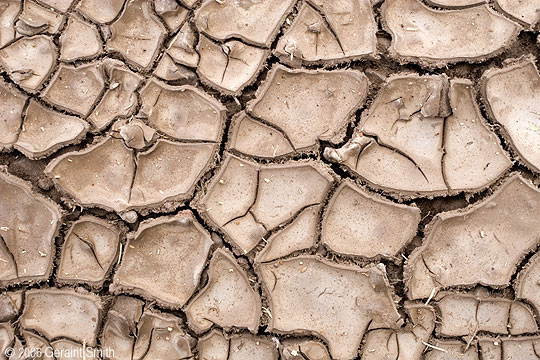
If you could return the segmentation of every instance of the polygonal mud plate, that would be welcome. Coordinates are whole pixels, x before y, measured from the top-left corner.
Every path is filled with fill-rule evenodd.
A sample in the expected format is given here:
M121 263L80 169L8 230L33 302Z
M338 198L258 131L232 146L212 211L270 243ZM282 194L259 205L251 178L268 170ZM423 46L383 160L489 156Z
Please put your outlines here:
M392 42L389 53L400 61L411 61L420 63L425 66L443 66L448 63L463 61L481 61L502 52L517 36L521 27L493 10L486 4L451 11L434 9L427 6L420 0L386 0L381 9L382 21L392 36Z
M61 47L60 54L60 59L66 61L71 61L83 58L89 58L98 55L102 49L102 42L97 27L74 15L72 15L68 20L66 28L60 37L60 43Z
M48 279L52 269L55 249L54 241L61 224L61 215L59 207L51 201L35 193L27 183L0 170L0 286L24 282L34 282Z
M523 270L522 269L518 276L518 281L514 285L516 293L516 297L522 299L526 300L536 308L537 312L540 312L540 254L538 254L531 258L531 259Z
M261 360L278 360L278 355L275 343L271 340L264 337L259 337L248 333L244 333L231 335L226 335L219 331L214 329L200 339L197 346L198 348L200 359L225 360L250 360L254 359Z
M305 340L287 339L282 342L280 349L281 358L284 360L300 360L304 359L313 360L332 360L325 345L319 341L311 340Z
M20 11L22 4L20 0L7 0L2 2L2 11L0 14L0 47L4 47L8 43L14 39L16 35L14 27L16 19Z
M54 34L58 32L63 23L64 17L56 13L53 9L44 7L31 0L23 1L23 11L19 14L18 19L15 24L17 35L22 36L32 36L41 33Z
M479 191L490 185L512 165L495 134L489 128L476 103L471 82L467 80L450 80L445 76L396 75L389 78L368 111L364 113L352 139L339 149L325 148L324 156L331 161L341 163L376 187L402 198L425 196L441 196L463 192L471 193Z
M327 168L321 163L312 161L306 162L292 162L284 164L261 165L243 160L231 155L227 155L222 164L221 169L214 177L204 193L200 194L195 204L204 218L208 220L217 230L226 234L226 239L244 254L250 252L263 238L267 232L287 223L308 207L321 204L325 199L333 181L332 176Z
M540 87L540 76L536 68L534 58L527 57L512 63L501 69L491 69L484 74L482 88L487 105L487 109L492 118L502 125L503 133L508 141L525 165L535 171L540 173L540 150L538 146L540 142Z
M495 7L499 10L503 12L508 16L528 26L533 27L538 21L540 17L540 1L536 0L521 1L509 0L495 0Z
M439 289L455 286L473 286L477 284L496 287L503 287L507 286L518 264L529 252L540 245L540 225L537 220L537 215L540 210L540 191L519 175L514 174L489 197L467 208L438 214L425 230L426 237L422 246L415 249L409 258L405 267L405 276L409 299L429 298L430 294L435 294Z
M1 80L0 81L0 150L12 147L17 140L22 125L23 113L28 97L20 92L12 85Z
M375 56L377 40L375 35L377 28L372 9L372 2L368 0L344 0L340 1L326 0L307 0L302 5L297 16L291 26L280 39L274 51L282 61L294 65L320 63L334 63L356 59L367 56Z
M269 74L264 85L258 89L256 98L248 103L246 110L249 115L263 120L274 126L286 137L297 151L317 149L318 140L337 141L342 139L346 127L355 111L362 105L367 93L368 82L364 74L353 70L291 70L281 65L275 65Z
M188 16L188 9L181 6L174 0L154 0L154 8L156 12L162 19L166 24L171 31L175 32L184 22Z
M147 221L143 223L135 234L130 234L123 256L121 264L113 278L114 282L109 289L114 292L129 292L153 299L163 306L175 308L181 308L190 298L196 289L212 243L210 235L196 220L190 211L186 211L174 217L165 217Z
M57 273L57 278L60 282L71 283L87 283L91 285L101 285L104 281L116 259L120 240L120 235L119 231L115 229L113 225L101 219L91 216L84 216L72 225L65 237Z

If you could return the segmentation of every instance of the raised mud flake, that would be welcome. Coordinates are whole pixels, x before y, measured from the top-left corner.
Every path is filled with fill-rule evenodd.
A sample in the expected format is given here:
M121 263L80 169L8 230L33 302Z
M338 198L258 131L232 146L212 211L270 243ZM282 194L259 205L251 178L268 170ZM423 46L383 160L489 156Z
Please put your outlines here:
M128 244L125 249L122 262L114 277L114 282L110 289L116 292L121 291L132 292L154 299L168 307L179 308L185 304L196 289L212 243L210 235L196 220L190 212L186 212L174 217L160 218L144 223L135 234L129 236Z
M291 254L296 251L304 250L316 246L318 231L320 206L314 205L306 208L289 224L282 229L273 234L268 238L266 247L258 253L256 259L257 262L268 262Z
M83 13L86 16L92 20L99 23L108 23L114 20L119 14L124 4L125 0L110 0L106 1L98 0L81 0L79 4L77 5L77 9Z
M202 215L227 235L227 240L244 253L250 252L260 241L267 232L285 223L307 207L321 204L324 200L333 180L327 169L314 162L293 162L285 164L260 166L255 163L244 161L230 154L223 162L222 168L209 185L206 192L197 203Z
M520 30L520 26L495 12L485 5L450 11L438 10L428 7L419 0L391 0L384 3L381 14L386 27L392 35L391 54L403 61L411 61L429 64L435 66L442 66L447 63L465 60L474 61L479 61L503 51L516 37Z
M263 47L269 47L278 30L288 13L292 8L295 2L291 0L272 0L256 1L252 0L242 1L229 1L217 2L214 0L206 0L197 11L195 17L195 22L199 31L214 39L223 40L234 38L239 38L248 43Z
M286 339L288 340L283 341L280 351L282 360L331 360L328 350L324 344L318 341L312 340L290 340Z
M527 58L500 69L491 69L484 74L483 93L487 101L487 109L495 120L502 125L505 134L522 161L533 170L540 172L540 152L537 146L540 142L540 120L538 115L540 111L540 77L533 58Z
M178 359L184 359L189 358L193 355L191 351L193 340L185 331L182 320L173 315L159 312L150 308L143 309L144 302L134 298L119 295L109 311L101 339L102 349L109 349L110 355L107 359L130 359L145 360L173 358Z
M151 125L164 134L180 140L196 140L217 142L220 138L225 120L225 107L209 95L192 86L171 86L155 80L150 80L141 91L141 115L147 117Z
M197 38L189 23L185 23L180 30L171 41L167 47L167 53L174 62L191 67L196 67L199 62L199 55L195 49L195 45Z
M108 67L106 63L103 65L108 81L108 86L102 98L97 105L88 118L98 131L106 127L114 119L119 116L122 117L128 116L134 112L137 104L137 98L136 91L142 78L140 75L131 71L127 67L114 64Z
M101 285L110 270L117 255L120 234L112 225L105 221L95 217L90 216L86 216L81 218L73 224L66 236L61 255L57 275L57 279L62 282L73 283L87 283L91 285Z
M418 225L420 221L420 208L395 203L378 196L371 194L348 181L342 183L331 198L323 220L322 231L322 242L333 250L341 254L371 257L382 255L389 257L394 256L408 243L413 239L416 234Z
M205 36L201 35L198 42L197 50L200 55L200 60L197 68L197 72L203 81L223 92L232 95L239 95L242 89L254 81L258 73L263 67L269 51L256 47L248 45L236 40L231 40L221 44L214 42Z
M253 289L245 272L237 263L233 256L227 250L219 249L213 255L208 272L208 283L188 304L185 311L190 327L198 333L206 331L214 324L225 329L238 328L246 328L253 332L257 330L261 313L261 300L259 294Z
M177 82L181 84L190 84L195 85L198 80L196 73L190 69L183 65L177 63L172 59L170 55L164 54L158 64L154 72L155 76L163 80L173 82Z
M94 346L96 343L96 338L99 330L102 313L102 305L99 297L91 293L86 293L82 290L78 291L67 289L43 288L45 289L38 289L28 290L25 295L25 307L20 319L21 327L27 330L34 330L45 336L49 340L61 337L72 339L81 343L85 342L89 346Z
M367 334L363 349L362 360L386 360L390 359L403 360L420 360L422 355L426 349L426 342L427 344L435 327L436 315L434 309L430 306L422 304L410 303L405 303L404 307L411 321L402 328L398 329L376 329L371 331Z
M461 191L474 192L486 187L511 166L511 162L506 156L496 136L490 131L475 102L471 84L464 80L449 80L443 76L398 75L388 79L372 106L362 118L353 138L340 149L326 148L324 156L331 161L342 163L371 183L388 191L398 193L400 197L426 196L435 194L444 195Z
M512 359L535 360L539 358L540 350L540 339L537 335L532 337L499 338L480 337L479 340L480 353L482 354L482 360L501 360Z
M275 342L263 337L259 337L248 333L244 333L231 335L226 335L219 331L214 329L200 339L197 346L199 351L200 360L249 360L253 359L262 360L277 360L278 358Z
M174 32L183 24L186 19L188 15L188 9L178 5L178 3L174 0L154 0L154 7L157 14L163 19L169 28Z
M0 172L0 229L0 277L0 285L5 286L9 284L32 281L33 282L47 279L52 269L54 253L54 239L58 232L61 214L58 206L47 199L33 192L28 184L13 176Z
M17 90L12 86L0 79L0 149L9 148L17 141L18 135L21 129L23 118L23 111L28 97Z
M130 148L138 150L144 149L155 141L157 137L156 130L145 124L141 119L135 118L128 119L130 120L124 119L120 120L113 124L111 131L115 137L119 135L123 139L125 144Z
M258 91L256 99L248 103L247 108L248 114L266 121L282 130L289 139L296 150L304 150L316 147L319 140L338 141L343 137L345 127L356 110L362 105L367 93L367 79L362 73L352 70L336 70L332 71L318 70L290 70L281 65L276 65L271 71L263 87Z
M497 287L507 286L518 262L531 250L538 246L540 230L536 215L540 209L540 192L519 175L513 175L490 197L468 208L438 214L427 229L424 244L412 253L405 267L405 275L409 299L427 298L439 289L454 286L467 286L480 284Z
M17 17L19 13L23 3L19 0L4 0L0 5L0 47L2 47L14 39L16 35L14 25Z
M339 62L375 54L377 41L375 35L377 28L372 9L372 4L370 0L348 0L339 2L328 0L307 0L303 5L292 25L280 39L277 45L276 52L283 62L294 63L295 58L301 62L310 63L328 62L332 63Z
M34 99L31 99L25 114L24 121L14 147L30 158L37 158L45 156L68 144L80 141L85 135L89 127L87 123L79 118L74 116L65 115L42 105Z
M540 1L536 0L521 1L519 0L496 0L495 3L497 8L498 8L508 15L520 21L532 26L539 20L540 16Z
M107 42L107 49L110 51L117 51L130 61L143 68L149 68L157 55L161 43L166 34L166 30L163 25L152 12L150 2L145 0L128 1L122 14L111 26L112 36Z
M64 17L58 14L50 8L46 8L31 0L24 1L23 9L15 24L16 31L19 36L31 36L42 33L54 34L58 32L64 21Z
M7 72L11 79L25 90L33 93L37 91L51 72L56 59L56 47L50 37L41 35L30 37L24 37L18 40L6 47L0 50L0 64Z
M387 280L384 265L374 266L362 269L355 266L338 265L312 256L301 256L291 259L262 264L259 267L265 291L268 297L272 316L269 322L268 330L280 333L312 333L324 339L329 346L330 354L335 358L355 358L365 330L379 328L399 328L401 324L400 316L395 306L392 289Z
M44 92L43 98L55 105L65 110L84 116L88 115L104 90L105 86L103 75L100 71L96 63L82 65L78 67L61 64L57 72Z
M69 19L65 30L60 37L61 50L60 53L60 59L66 61L71 61L79 59L92 57L98 55L102 49L102 44L97 27L74 15L72 15Z
M537 332L538 330L534 314L528 306L521 302L480 295L453 293L446 293L438 294L436 305L439 310L440 317L439 320L438 333L443 336L463 336L468 341L472 341L476 333L484 331L499 334L506 334L517 335Z
M4 292L0 294L0 322L7 322L15 320L18 316L22 307L23 297L24 294L22 290L12 291Z
M229 138L228 148L245 154L258 157L272 158L295 152L291 144L284 136L281 132L252 118L243 111L233 117Z
M540 312L540 255L535 255L529 262L525 269L524 269L519 273L518 280L515 284L516 298L525 299L535 307L538 312Z

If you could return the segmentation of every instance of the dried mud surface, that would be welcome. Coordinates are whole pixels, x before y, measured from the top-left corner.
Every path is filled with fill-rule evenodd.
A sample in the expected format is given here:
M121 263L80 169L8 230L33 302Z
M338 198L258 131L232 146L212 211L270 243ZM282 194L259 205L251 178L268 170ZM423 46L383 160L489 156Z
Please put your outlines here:
M540 0L4 0L0 2L0 359L263 360L540 360L540 88L538 27Z

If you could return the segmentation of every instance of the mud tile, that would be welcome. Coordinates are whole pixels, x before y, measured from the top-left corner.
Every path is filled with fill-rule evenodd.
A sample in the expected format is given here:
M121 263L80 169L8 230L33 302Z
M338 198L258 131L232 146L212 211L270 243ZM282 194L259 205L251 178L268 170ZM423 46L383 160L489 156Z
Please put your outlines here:
M148 118L149 122L159 130L169 136L182 140L195 140L218 141L220 137L225 120L225 107L213 98L200 90L192 86L171 86L155 80L150 80L141 91L141 99L142 103L141 114Z
M263 47L269 47L273 39L277 33L287 14L291 11L295 1L289 0L271 0L258 2L248 1L233 1L227 0L218 2L214 0L206 0L196 12L195 17L195 22L199 31L214 39L223 40L231 38L239 38L246 42Z
M112 32L112 36L107 42L107 50L118 52L128 60L143 68L149 68L158 53L158 50L166 34L165 28L152 12L150 2L145 0L135 0L127 3L121 15L110 27Z
M538 247L538 226L535 215L539 210L540 192L519 175L513 175L491 196L467 208L438 214L428 226L423 244L412 253L405 267L405 275L409 299L427 298L441 288L453 286L482 284L497 287L506 287L517 265L530 250Z
M93 57L101 53L102 47L102 42L97 27L85 21L77 16L72 15L69 19L65 30L60 37L61 50L60 51L60 59L66 61L71 61L83 58Z
M22 0L4 0L0 6L0 47L4 46L15 38L16 34L14 25L18 15L22 7Z
M320 206L314 205L304 209L300 213L292 222L281 229L268 238L268 243L262 251L257 254L256 262L268 262L291 254L296 251L307 249L315 246L317 241Z
M70 65L60 64L59 68L48 87L44 91L43 98L55 105L65 110L84 116L88 115L97 101L104 89L105 85L102 73L99 71L97 62L76 67Z
M473 61L480 61L503 51L516 37L520 30L520 26L490 9L488 5L481 5L464 9L452 11L437 10L424 5L421 0L391 0L385 2L381 10L382 18L385 26L392 35L392 43L390 49L390 53L401 61L411 61L433 66L442 66L448 63L466 60Z
M213 256L208 271L208 283L189 303L185 309L189 326L198 333L206 331L214 324L225 329L236 328L247 328L254 333L257 329L261 313L261 300L259 295L252 287L244 271L237 263L232 254L223 249L217 249Z
M516 298L525 299L535 307L538 312L540 312L540 255L535 255L518 275L518 280L514 286L516 293Z
M294 152L294 148L281 132L252 118L244 112L240 112L233 118L229 138L228 148L252 156L270 158L287 154Z
M254 163L244 161L232 155L228 155L219 173L215 175L205 194L201 195L197 205L204 217L208 218L213 225L223 230L227 236L227 240L244 253L250 252L260 241L264 235L266 230L271 230L291 219L307 207L320 204L324 201L332 183L332 178L327 169L317 162L291 162L286 164L261 166Z
M22 299L22 290L21 292L15 293L9 292L5 292L0 294L0 322L6 322L14 320L17 317L20 310Z
M540 152L537 145L540 141L540 122L538 114L540 114L540 76L536 68L534 59L529 57L520 60L501 69L491 69L484 74L483 91L484 96L487 101L487 108L490 114L503 127L505 136L519 156L520 160L527 166L535 171L540 172Z
M91 293L69 289L42 288L44 289L33 289L26 292L25 297L25 307L20 319L20 322L23 329L37 331L45 336L49 340L60 337L69 338L93 347L96 343L96 337L99 330L102 313L102 305L99 297Z
M197 38L189 23L185 23L180 30L171 41L167 47L167 54L176 62L189 67L197 67L199 60L199 55L195 49L195 45Z
M465 343L453 340L438 340L433 343L431 347L427 346L429 352L425 356L425 360L479 360L478 351L474 345L468 347Z
M282 130L290 140L296 150L303 150L317 148L318 140L337 141L343 137L344 130L354 112L362 105L366 95L368 79L362 73L352 70L290 70L283 66L277 64L271 71L264 85L258 90L256 99L247 104L247 113L264 120Z
M37 158L45 156L52 153L65 145L78 142L84 137L89 127L88 123L75 116L69 116L53 110L42 105L33 99L31 99L27 109L22 127L14 147L30 158Z
M420 219L420 211L417 207L398 204L369 193L349 181L344 181L338 188L330 200L323 219L322 228L322 242L334 251L343 254L370 257L380 256L393 257L408 243L415 237Z
M375 35L377 28L372 9L372 2L368 0L355 1L349 0L339 2L328 0L308 0L302 4L297 16L291 26L280 39L275 51L282 61L293 64L295 60L308 64L315 63L333 63L356 59L369 55L375 55L377 41Z
M198 79L196 74L190 69L183 65L176 63L168 54L164 54L154 72L154 75L163 80L168 81L179 82L182 84L187 83L191 84L195 84Z
M38 35L31 37L24 37L18 40L6 47L0 50L0 63L6 70L11 79L25 90L33 93L37 91L51 72L56 59L56 47L49 36Z
M354 266L339 265L311 256L301 256L295 258L278 262L260 264L259 270L270 305L271 316L268 330L280 333L314 333L324 339L329 345L330 354L335 358L355 358L365 331L376 328L399 328L401 320L394 303L392 289L388 283L384 265L374 266L364 269Z
M263 337L254 336L248 333L235 334L228 336L223 334L219 331L214 329L199 340L198 347L201 360L249 360L253 359L264 360L277 360L278 356L275 343L270 340Z
M474 99L471 84L465 80L449 80L444 76L397 75L389 78L367 113L363 115L352 139L339 149L325 148L324 156L331 161L344 164L370 183L390 192L399 192L399 197L411 197L454 194L461 191L476 192L491 184L512 165L495 134L491 132Z
M44 354L41 356L37 359L44 360L51 360L55 359L50 349L51 344L44 338L30 331L21 331L25 341L25 349L29 352L28 355L32 352L36 354ZM21 358L27 359L31 358L31 356L22 356ZM16 354L22 354L22 352Z
M74 223L66 235L64 244L62 248L61 256L57 274L57 279L62 282L71 283L87 283L91 285L101 285L110 270L117 255L120 233L112 225L101 219L91 216L84 216Z
M47 279L51 271L54 254L54 240L60 226L61 211L56 204L40 195L34 193L29 185L16 177L0 172L0 221L1 225L0 234L1 245L0 256L1 260L0 269L0 285L4 285L29 281L33 282Z
M138 74L132 72L124 66L115 64L109 65L105 62L102 67L105 68L105 75L108 80L108 85L102 98L97 105L88 118L98 131L106 127L118 116L123 117L131 115L135 110L137 103L137 96L135 92L138 87L142 77Z
M281 353L281 358L284 360L332 360L325 345L319 341L309 340L291 340L287 339L282 342Z
M380 329L372 330L367 334L363 350L362 360L377 360L400 359L420 360L422 355L425 351L426 347L425 343L428 343L435 325L436 318L434 310L431 306L427 306L423 304L410 303L406 303L404 307L411 320L404 328L396 330L386 329Z
M523 1L507 0L496 0L495 3L496 7L501 10L506 14L516 19L529 25L534 25L539 19L540 1L536 0Z
M175 0L154 0L154 7L156 12L165 22L171 31L175 32L183 24L186 19L188 15L188 9L178 5Z
M114 277L114 282L110 289L115 292L122 291L137 293L156 300L167 307L180 308L187 302L196 289L212 243L209 233L200 225L188 210L175 217L164 217L149 221L143 224L135 234L130 235L128 243L125 249L122 262Z
M79 11L92 20L98 23L108 23L114 20L120 13L123 7L125 0L110 0L104 2L100 0L81 0L77 7Z
M262 69L269 51L261 49L257 47L247 45L239 41L234 40L228 41L222 44L216 43L202 35L199 40L197 50L200 55L200 59L197 71L202 81L226 94L233 95L239 95L243 88L251 83L255 80L257 75Z
M21 93L12 86L0 79L0 149L9 148L17 141L18 135L21 129L23 118L23 111L28 97Z
M478 5L482 4L486 2L486 0L426 0L426 3L432 6L434 6L444 8L458 8L469 7Z
M31 36L42 33L54 34L58 32L64 21L64 17L56 13L56 12L49 8L44 7L33 1L29 0L24 1L23 9L15 24L16 33L20 36Z
M538 355L540 354L540 338L536 336L534 337L499 338L483 337L479 339L479 342L482 355L482 359L489 360L499 360L514 359L533 360L538 359Z
M75 0L40 0L40 2L46 5L48 5L61 12L66 12L70 7L74 1Z

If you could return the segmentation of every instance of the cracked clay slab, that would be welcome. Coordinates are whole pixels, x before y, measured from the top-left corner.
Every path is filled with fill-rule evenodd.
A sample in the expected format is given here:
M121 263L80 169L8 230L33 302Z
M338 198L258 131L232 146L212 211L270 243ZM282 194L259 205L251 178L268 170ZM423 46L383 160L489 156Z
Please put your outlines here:
M390 257L394 256L408 243L413 239L416 234L418 225L420 221L420 211L417 207L398 204L372 194L349 181L344 181L333 194L326 209L322 224L322 240L324 244L334 251L346 255L352 255L368 257L383 256Z
M0 150L11 148L17 140L22 125L23 115L23 111L27 102L28 97L20 92L13 86L0 79Z
M353 70L291 70L281 65L275 65L270 72L263 86L258 89L256 98L248 103L246 110L249 115L261 119L278 128L289 140L295 150L309 150L317 147L319 140L338 141L343 137L346 126L357 109L362 105L367 94L368 81L363 73Z
M490 129L486 121L482 116L475 100L472 84L467 80L449 80L444 76L395 75L388 79L371 107L364 113L352 139L339 149L326 148L324 154L328 160L343 164L373 185L402 197L411 197L456 194L461 191L472 193L480 190L491 184L513 164L505 153L498 138Z
M251 0L241 1L225 1L205 0L195 14L195 23L199 31L217 40L226 40L232 38L239 38L245 42L251 44L261 47L269 47L273 39L287 15L291 10L295 2L292 0L273 0L255 1Z
M519 175L513 175L491 196L465 209L460 209L438 214L428 226L424 243L411 254L405 268L405 276L409 299L427 298L441 288L456 286L471 286L478 284L496 287L507 286L516 267L525 256L539 245L540 230L536 215L540 210L540 191Z
M271 340L263 337L258 337L248 333L235 334L231 335L227 335L215 329L213 329L199 340L197 347L199 351L199 360L250 360L254 359L261 360L277 360L278 356L275 343Z
M297 16L290 27L279 40L275 52L283 62L290 63L291 65L327 63L332 64L339 62L356 59L367 56L373 56L376 51L376 36L377 26L372 9L372 4L370 0L344 0L340 1L326 0L306 0L302 5Z
M401 61L411 61L430 66L442 66L446 64L465 60L472 61L480 61L493 56L503 51L516 37L521 27L517 24L492 10L487 4L456 10L438 10L424 5L421 0L386 0L381 9L381 14L384 25L392 35L391 54Z
M267 232L289 221L301 211L309 206L321 204L324 200L329 190L333 180L327 168L318 163L312 161L304 162L294 162L261 166L255 163L246 161L231 155L227 155L219 172L214 177L203 195L195 202L202 216L210 221L212 225L227 235L226 239L243 253L249 253L260 241Z
M61 215L59 207L48 199L35 193L27 183L0 170L0 223L0 285L5 286L11 284L23 282L35 282L47 279L52 271L55 249L55 239L61 224Z
M167 307L180 308L186 303L197 288L212 242L209 234L197 221L188 210L174 217L164 217L143 223L135 234L128 235L128 242L125 248L121 263L113 278L114 282L109 288L114 292L125 292L139 294L145 297L150 298Z
M208 270L208 281L205 287L190 301L185 310L189 326L198 333L204 332L214 325L221 327L227 330L234 328L245 328L256 333L261 315L261 301L259 293L253 289L249 279L244 270L240 267L232 254L224 249L217 249L213 255Z
M313 334L323 339L328 344L331 356L338 359L346 359L355 358L365 331L376 328L400 328L401 319L394 302L393 291L387 280L384 265L373 266L363 269L356 266L334 264L314 256L300 256L286 260L262 264L258 268L270 306L269 330L282 334Z
M537 312L540 312L540 255L533 256L526 266L518 275L518 279L514 286L517 298L526 300L536 308Z
M502 126L505 136L526 166L537 172L540 172L540 150L538 146L540 142L540 88L540 76L535 65L535 58L527 57L500 69L491 69L484 74L482 88L490 115Z
M84 58L89 58L98 55L102 49L102 42L97 27L74 15L68 20L66 29L60 37L60 43L61 47L60 52L60 59L66 61L71 61Z

